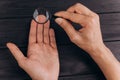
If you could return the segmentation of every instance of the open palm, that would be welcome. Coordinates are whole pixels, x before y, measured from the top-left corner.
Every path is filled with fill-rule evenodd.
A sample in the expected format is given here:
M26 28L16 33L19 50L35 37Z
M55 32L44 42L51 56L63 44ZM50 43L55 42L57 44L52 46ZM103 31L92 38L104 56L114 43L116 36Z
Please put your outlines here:
M27 56L26 58L16 45L12 43L8 43L7 45L10 50L17 61L20 67L26 71L31 77L34 80L56 80L58 79L59 71L59 63L58 54L55 38L54 31L53 29L49 29L49 25L50 23L49 21L43 25L44 24L37 24L33 19L31 23L31 28L29 37L29 41L28 48ZM40 16L40 20L44 20L45 18L44 16Z

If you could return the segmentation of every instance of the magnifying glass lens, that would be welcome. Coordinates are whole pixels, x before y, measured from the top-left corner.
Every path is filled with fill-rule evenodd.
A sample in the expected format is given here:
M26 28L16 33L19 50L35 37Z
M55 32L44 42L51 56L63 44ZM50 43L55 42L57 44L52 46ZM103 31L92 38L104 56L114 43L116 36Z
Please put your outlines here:
M40 24L44 24L45 23L49 20L50 16L49 10L48 12L46 9L42 8L39 8L35 9L35 10L33 14L33 17L36 22ZM41 17L39 16L44 16L46 18L44 20L40 20Z

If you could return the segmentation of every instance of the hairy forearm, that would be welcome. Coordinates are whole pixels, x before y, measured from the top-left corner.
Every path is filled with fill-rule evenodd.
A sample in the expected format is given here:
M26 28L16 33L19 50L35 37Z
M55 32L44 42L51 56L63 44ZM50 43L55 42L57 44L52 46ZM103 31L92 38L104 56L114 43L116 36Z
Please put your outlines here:
M118 60L116 59L112 53L107 47L103 46L99 48L96 48L96 50L94 50L90 52L89 52L94 61L96 62L104 74L107 79L108 80L120 80L120 75L119 77L120 73L120 64Z

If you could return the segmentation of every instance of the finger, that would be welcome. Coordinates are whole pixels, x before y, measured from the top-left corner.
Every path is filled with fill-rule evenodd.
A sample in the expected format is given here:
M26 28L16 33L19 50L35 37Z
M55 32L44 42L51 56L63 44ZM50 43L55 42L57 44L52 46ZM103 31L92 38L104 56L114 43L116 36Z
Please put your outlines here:
M80 3L78 3L74 5L67 9L67 11L71 12L75 12L81 14L90 16L93 12L85 6Z
M36 31L37 23L33 20L32 19L31 26L29 36L29 44L37 42L36 41Z
M43 24L38 24L37 37L37 42L39 43L43 42ZM38 20L39 18L39 22L45 21L46 19L44 15L39 15L38 18L39 16Z
M50 21L48 21L48 22L44 24L44 43L49 44L49 31Z
M55 23L58 23L65 31L70 38L71 39L75 34L76 36L76 32L77 32L70 23L66 20L61 18L57 18L55 21L57 22Z
M50 38L50 44L53 48L57 48L56 44L55 33L53 29L51 29L49 30Z
M13 56L14 56L18 63L20 63L26 59L26 58L16 45L12 43L7 43L7 46L11 52Z
M86 20L90 17L82 15L81 14L73 13L65 11L61 11L55 14L55 15L69 20L75 23L77 23L83 26L84 28L84 26L88 21Z

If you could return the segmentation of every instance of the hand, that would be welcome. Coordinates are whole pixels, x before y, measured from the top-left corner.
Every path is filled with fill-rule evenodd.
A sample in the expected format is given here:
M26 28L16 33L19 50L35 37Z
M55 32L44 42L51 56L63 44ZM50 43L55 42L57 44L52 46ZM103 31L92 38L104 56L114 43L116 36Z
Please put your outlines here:
M65 11L62 11L55 13L55 16L61 17L63 18L57 18L55 21L65 30L69 37L71 41L81 48L89 53L93 53L91 52L93 51L97 48L100 47L100 48L104 46L101 34L99 19L99 16L81 4L80 3L76 3L78 4L72 6ZM78 31L73 28L73 27L68 20L72 21L72 22L80 24L82 27L82 29L78 30Z
M93 59L98 65L103 72L107 80L120 80L120 64L116 58L114 56L110 50L105 46L103 42L101 33L100 26L99 16L81 4L80 3L76 3L78 4L72 6L65 11L61 11L56 13L55 16L61 17L62 18L57 18L55 21L65 30L69 37L71 41L84 50L90 54L90 55ZM73 21L71 22L77 23L82 26L82 29L78 30L78 31L73 28L73 27L68 20Z
M16 45L12 43L8 43L7 45L13 55L17 61L20 67L24 69L31 77L34 80L58 80L59 70L59 66L58 53L56 44L54 31L53 29L49 29L50 20L49 22L48 20L48 22L44 24L44 26L41 24L37 24L33 19L31 23L31 28L29 38L29 42L28 47L27 56L26 58ZM44 20L45 18L44 16L40 16L40 20Z

